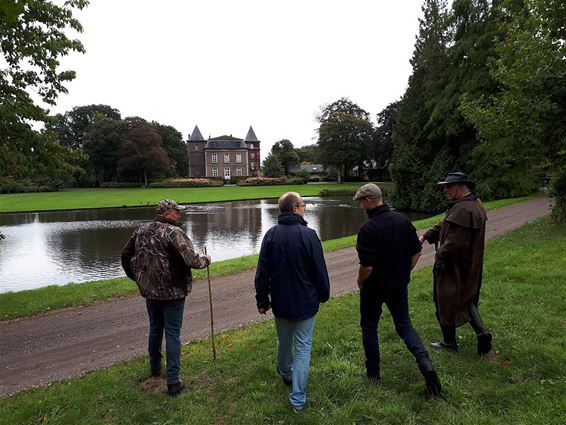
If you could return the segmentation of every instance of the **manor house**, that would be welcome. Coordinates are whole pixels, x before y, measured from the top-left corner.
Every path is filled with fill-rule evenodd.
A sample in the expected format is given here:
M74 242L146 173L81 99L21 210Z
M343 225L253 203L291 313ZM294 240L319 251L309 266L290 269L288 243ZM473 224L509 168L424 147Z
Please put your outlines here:
M212 138L204 139L198 127L196 125L187 142L189 161L189 177L222 177L227 180L234 176L258 176L260 167L260 142L257 138L251 125L245 138L242 139L226 135Z

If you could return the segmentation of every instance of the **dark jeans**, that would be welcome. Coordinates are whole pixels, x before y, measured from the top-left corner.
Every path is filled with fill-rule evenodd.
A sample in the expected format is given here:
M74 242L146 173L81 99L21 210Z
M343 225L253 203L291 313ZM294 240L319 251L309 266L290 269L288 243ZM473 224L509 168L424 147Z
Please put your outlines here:
M407 285L387 289L377 289L372 286L364 287L360 292L360 305L362 338L366 359L366 368L368 376L379 376L380 368L380 360L378 334L378 326L382 311L382 304L386 304L392 316L396 330L419 365L424 361L429 359L429 355L416 331L412 325L409 317L408 302L408 294Z
M166 375L167 384L174 384L180 382L180 366L181 346L180 333L182 325L185 298L174 300L154 300L146 299L146 304L149 318L150 326L148 341L148 351L151 370L156 370L161 368L161 360L162 356L161 351L163 335L165 330L166 348L166 362L167 366Z

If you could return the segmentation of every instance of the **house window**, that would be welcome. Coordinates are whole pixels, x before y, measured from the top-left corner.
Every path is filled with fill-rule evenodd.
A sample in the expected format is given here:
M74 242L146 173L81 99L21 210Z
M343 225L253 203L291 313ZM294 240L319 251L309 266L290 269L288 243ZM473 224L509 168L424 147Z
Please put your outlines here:
M255 170L255 162L251 162L250 165L251 170Z
M214 177L218 177L218 168L212 168L212 176Z
M224 178L226 179L230 179L231 175L230 174L230 168L224 168Z
M218 163L218 154L216 153L212 153L212 163Z
M241 163L242 161L242 155L239 153L237 153L236 156L236 163Z
M224 156L224 163L229 163L230 161L230 154L225 153Z
M236 175L238 176L242 176L242 170L241 168L237 168L236 171Z
M255 153L253 152L250 153L250 158L253 159L255 158Z

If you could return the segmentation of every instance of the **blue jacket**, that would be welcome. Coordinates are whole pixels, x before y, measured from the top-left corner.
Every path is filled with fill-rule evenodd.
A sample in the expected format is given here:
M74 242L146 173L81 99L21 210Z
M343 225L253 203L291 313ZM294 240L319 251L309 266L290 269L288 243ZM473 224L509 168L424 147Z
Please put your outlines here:
M302 320L312 317L317 313L320 303L328 300L330 293L329 279L320 241L315 231L307 227L307 223L300 215L291 213L282 213L278 219L278 224L269 229L263 239L259 257L255 281L257 307L266 309L271 305L275 317L291 320Z

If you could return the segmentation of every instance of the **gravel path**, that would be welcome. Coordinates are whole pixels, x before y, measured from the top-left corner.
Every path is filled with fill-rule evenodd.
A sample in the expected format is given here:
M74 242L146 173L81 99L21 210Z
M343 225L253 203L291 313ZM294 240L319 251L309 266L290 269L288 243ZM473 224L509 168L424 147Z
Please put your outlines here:
M27 389L48 384L54 381L80 376L89 371L107 367L145 353L148 328L148 323L144 300L139 295L96 303L85 307L64 309L42 314L29 318L0 322L0 397L6 397ZM255 304L253 281L255 271L248 271L235 275L214 279L212 285L216 332L271 318L257 314ZM538 198L488 212L488 240L548 214L551 201L547 198ZM184 342L205 338L210 331L207 281L196 281L186 304L182 340ZM349 248L325 254L330 277L332 297L357 290L356 279L358 266L355 248ZM427 244L416 268L432 264L434 257L434 248Z

